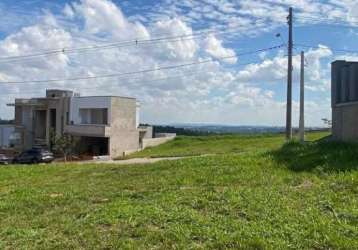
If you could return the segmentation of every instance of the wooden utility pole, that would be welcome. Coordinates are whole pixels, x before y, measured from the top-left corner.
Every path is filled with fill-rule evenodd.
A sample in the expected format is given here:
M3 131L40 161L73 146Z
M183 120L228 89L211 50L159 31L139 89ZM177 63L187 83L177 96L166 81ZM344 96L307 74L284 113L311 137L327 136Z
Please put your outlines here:
M288 67L287 88L287 96L286 117L286 139L291 141L292 137L292 69L293 71L292 64L292 59L293 39L292 29L293 21L293 10L291 6L289 9L288 23L289 29L288 35L289 33L288 42Z
M304 129L305 131L304 122L304 69L305 65L304 60L304 53L302 50L301 55L301 60L300 79L300 108L299 127L299 138L301 143L303 143L305 138L304 139L305 135Z

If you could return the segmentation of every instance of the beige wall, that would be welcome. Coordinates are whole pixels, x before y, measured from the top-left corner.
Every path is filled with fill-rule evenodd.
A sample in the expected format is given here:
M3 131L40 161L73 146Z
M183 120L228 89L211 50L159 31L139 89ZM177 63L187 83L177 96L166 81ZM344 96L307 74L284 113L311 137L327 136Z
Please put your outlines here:
M110 123L111 128L115 129L116 130L136 130L136 100L132 98L128 98L112 97L111 102L111 125Z
M136 151L139 149L139 132L137 131L119 131L111 135L110 140L110 154L111 158L114 158L122 156L127 152L131 152Z
M112 97L111 102L111 108L110 141L110 152L112 159L123 155L127 151L135 151L139 149L139 132L136 127L136 99L130 98Z

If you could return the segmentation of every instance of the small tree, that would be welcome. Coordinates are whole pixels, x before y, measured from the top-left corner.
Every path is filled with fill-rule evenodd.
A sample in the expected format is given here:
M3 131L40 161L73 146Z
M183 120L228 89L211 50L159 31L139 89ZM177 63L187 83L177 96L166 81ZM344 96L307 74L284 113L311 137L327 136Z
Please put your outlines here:
M323 118L322 120L324 123L329 129L330 131L332 127L332 120L326 119L328 118Z
M65 134L61 135L57 135L54 131L51 131L50 134L51 150L54 150L52 151L57 152L63 156L66 163L68 156L72 155L72 154L77 143L77 141L71 135Z

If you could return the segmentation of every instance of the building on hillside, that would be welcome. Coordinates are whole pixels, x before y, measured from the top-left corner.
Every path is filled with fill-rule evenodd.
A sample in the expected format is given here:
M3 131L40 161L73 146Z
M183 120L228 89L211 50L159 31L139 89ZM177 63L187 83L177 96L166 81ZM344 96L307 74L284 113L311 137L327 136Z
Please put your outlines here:
M151 138L151 128L145 127L139 127L139 105L135 98L122 97L118 96L88 96L82 97L70 91L62 90L46 90L46 97L41 98L21 99L15 99L15 103L9 105L15 107L15 137L20 138L17 148L20 150L29 149L35 146L40 146L45 147L50 145L51 132L60 135L67 134L77 138L79 142L77 148L80 153L95 156L109 155L112 159L126 153L139 150L142 138Z
M343 140L345 141L358 140L358 62L339 61L332 62L331 81L331 94L332 116L332 135L335 140Z

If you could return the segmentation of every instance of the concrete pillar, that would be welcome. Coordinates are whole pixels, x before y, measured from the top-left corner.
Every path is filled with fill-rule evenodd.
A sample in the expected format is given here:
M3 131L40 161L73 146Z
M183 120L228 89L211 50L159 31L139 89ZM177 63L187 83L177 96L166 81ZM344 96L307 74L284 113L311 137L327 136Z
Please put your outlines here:
M46 128L46 140L49 145L50 143L50 128L49 130L50 126L50 109L47 109L46 112L46 126L45 124Z
M348 102L349 98L349 67L345 66L341 68L341 103Z

